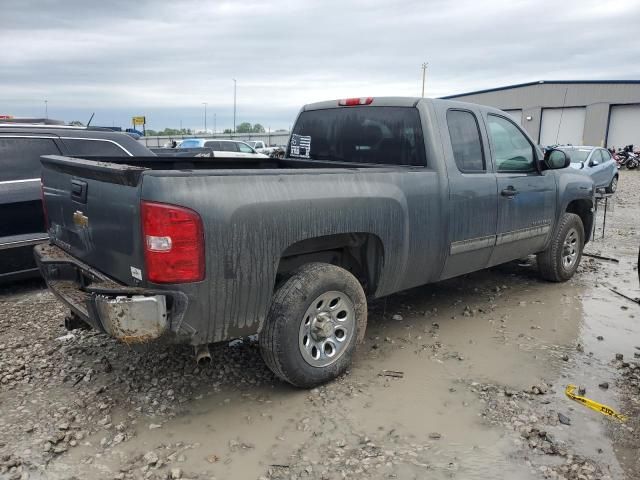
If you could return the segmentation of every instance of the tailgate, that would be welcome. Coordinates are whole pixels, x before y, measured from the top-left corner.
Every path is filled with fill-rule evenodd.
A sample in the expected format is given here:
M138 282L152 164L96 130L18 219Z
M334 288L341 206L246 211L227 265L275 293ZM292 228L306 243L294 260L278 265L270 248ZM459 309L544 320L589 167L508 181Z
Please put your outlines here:
M53 242L67 252L110 277L128 285L136 285L140 279L144 264L140 220L140 189L144 167L57 156L42 156L42 176L44 203L49 226L48 231Z

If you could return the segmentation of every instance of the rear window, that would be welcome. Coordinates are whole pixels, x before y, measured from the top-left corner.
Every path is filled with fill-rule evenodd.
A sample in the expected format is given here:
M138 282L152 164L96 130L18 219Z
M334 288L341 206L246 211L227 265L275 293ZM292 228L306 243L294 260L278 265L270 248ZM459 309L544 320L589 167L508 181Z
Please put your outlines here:
M121 157L128 156L127 152L125 151L118 145L109 141L94 139L63 139L64 143L69 150L71 156L100 156Z
M31 179L39 179L41 167L40 160L40 155L58 155L61 153L53 139L45 138L4 138L0 137L0 181L11 181Z
M309 111L302 112L293 130L287 153L288 157L345 162L426 166L424 143L418 109L410 107L378 107L362 106Z

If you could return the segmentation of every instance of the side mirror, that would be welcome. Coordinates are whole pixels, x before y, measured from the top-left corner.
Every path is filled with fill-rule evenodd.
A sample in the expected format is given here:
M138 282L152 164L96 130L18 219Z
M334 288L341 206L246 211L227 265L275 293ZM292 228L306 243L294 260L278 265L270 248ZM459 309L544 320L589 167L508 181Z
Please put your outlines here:
M545 153L544 162L548 169L560 169L568 167L571 164L570 159L564 151L556 149L551 149Z
M589 166L591 167L599 165L599 162L596 160L592 160L589 162Z

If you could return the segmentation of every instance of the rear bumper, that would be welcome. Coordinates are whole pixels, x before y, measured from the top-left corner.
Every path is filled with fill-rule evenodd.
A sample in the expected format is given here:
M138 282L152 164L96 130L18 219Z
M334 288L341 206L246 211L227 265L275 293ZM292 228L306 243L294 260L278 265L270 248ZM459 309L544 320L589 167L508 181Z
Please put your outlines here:
M176 341L172 332L178 330L189 300L182 292L157 290L126 286L116 282L70 255L57 246L42 243L34 248L35 258L41 273L51 291L79 317L94 328L126 343L144 343L163 339L168 342Z

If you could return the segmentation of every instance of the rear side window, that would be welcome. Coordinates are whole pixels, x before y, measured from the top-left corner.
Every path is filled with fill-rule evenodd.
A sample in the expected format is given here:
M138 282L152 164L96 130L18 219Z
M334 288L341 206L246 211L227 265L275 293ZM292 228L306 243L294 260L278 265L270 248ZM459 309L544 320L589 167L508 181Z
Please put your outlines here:
M221 147L220 146L220 142L216 141L207 141L206 143L205 141L204 147L213 149L215 151L219 151Z
M129 156L121 147L114 143L108 141L93 139L62 139L70 152L70 155L77 156L101 156L118 157Z
M447 113L447 121L452 147L454 158L458 168L462 172L485 172L485 163L478 124L476 118L471 112L459 110L449 110Z
M45 138L6 138L0 137L0 181L10 181L32 179L39 179L41 167L40 160L40 155L60 155L61 153L53 139Z
M601 149L600 152L602 160L602 162L606 162L612 159L609 151L605 149Z
M387 107L361 106L306 111L301 113L293 130L287 153L288 157L332 161L362 163L425 166L426 162L423 134L418 109L411 107Z

